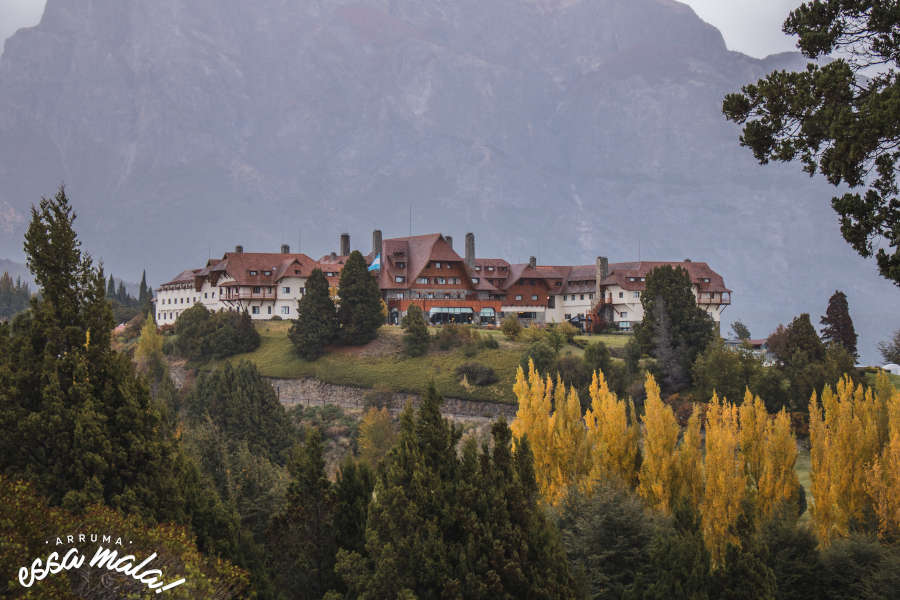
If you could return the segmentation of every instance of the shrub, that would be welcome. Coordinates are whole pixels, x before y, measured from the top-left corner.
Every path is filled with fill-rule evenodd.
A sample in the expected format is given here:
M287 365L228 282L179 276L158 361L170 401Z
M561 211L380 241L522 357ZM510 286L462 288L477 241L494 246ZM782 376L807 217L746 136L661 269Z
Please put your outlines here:
M472 358L477 355L481 347L479 342L473 340L463 345L462 350L463 355L468 358Z
M525 351L522 356L520 363L523 368L527 371L529 360L533 361L535 367L538 372L545 376L551 373L554 368L557 354L551 346L545 341L541 340L532 343Z
M605 375L609 377L612 363L610 351L603 342L598 341L588 345L584 352L583 359L585 365L588 370L592 372L597 370L602 371Z
M407 314L403 320L403 327L405 331L403 338L404 346L406 355L412 357L421 356L427 353L430 340L423 312L419 306L413 304L409 306Z
M495 336L488 334L484 334L480 336L480 344L482 348L489 349L499 349L499 343Z
M555 368L563 382L580 390L587 387L591 381L592 371L587 368L583 360L571 355L567 355L559 358L556 362Z
M204 361L212 359L220 359L229 356L254 350L259 346L260 338L252 323L249 314L245 312L233 312L225 311L211 314L202 304L197 304L181 314L175 324L176 339L172 342L170 350L183 357L193 361Z
M487 386L498 382L499 380L494 370L490 367L474 363L467 363L460 366L455 370L458 377L465 377L470 384L478 386Z
M364 395L363 399L366 407L379 409L384 408L392 409L394 393L385 386L380 386L367 391Z
M573 324L566 322L562 322L564 323L559 323L554 326L554 330L556 330L562 334L567 343L572 344L576 335L578 334L578 330Z
M506 315L502 321L501 326L501 330L506 337L511 340L514 340L518 338L522 331L522 326L518 319L515 315Z
M534 324L532 324L522 330L521 336L524 341L528 343L532 343L546 339L547 333L544 329Z
M441 327L435 335L434 340L439 349L444 350L460 346L468 342L472 339L472 330L468 327L456 324L449 324Z

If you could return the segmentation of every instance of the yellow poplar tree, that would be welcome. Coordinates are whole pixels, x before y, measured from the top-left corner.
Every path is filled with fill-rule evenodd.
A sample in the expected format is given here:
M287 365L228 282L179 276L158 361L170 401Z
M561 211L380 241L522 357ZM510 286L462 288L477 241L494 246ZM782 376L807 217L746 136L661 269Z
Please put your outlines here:
M639 428L635 422L633 405L619 399L609 388L604 373L597 371L593 375L589 392L592 406L585 412L584 419L587 429L587 439L591 454L592 467L590 474L591 482L610 478L617 479L632 488L637 482L636 464L639 448Z
M648 374L645 383L646 397L643 421L644 429L643 459L640 470L638 492L650 505L667 514L672 512L675 488L678 475L678 458L676 452L679 433L679 427L671 408L664 404L660 396L660 389L654 378Z
M799 482L796 475L795 466L798 454L797 443L791 431L791 420L784 408L772 419L767 420L764 439L762 456L763 460L759 477L756 483L756 506L759 513L765 518L771 517L781 503L796 501Z
M879 455L887 437L887 397L875 394L861 385L854 388L852 381L846 377L837 383L834 391L827 385L823 391L820 405L814 393L810 402L810 452L813 504L811 512L815 529L822 544L828 546L837 536L846 536L854 523L860 523L872 505L866 487L867 474Z
M750 390L746 389L743 401L739 409L740 423L740 440L742 453L746 462L747 470L752 485L757 485L761 478L765 459L765 439L768 420L768 413L764 405L758 396L754 397ZM727 402L727 398L722 400Z
M684 432L678 452L678 464L679 496L695 508L699 508L703 497L704 489L704 481L703 464L704 456L702 444L700 411L699 407L695 405Z
M550 504L558 504L565 496L570 487L574 486L582 490L587 488L591 468L589 451L587 445L587 433L582 420L580 401L574 387L567 390L562 381L557 379L554 394L554 411L550 420L552 433L550 448L551 454L550 461L553 466L545 497Z
M360 424L359 429L358 447L360 460L374 469L383 459L394 445L395 434L390 413L386 408L377 409L372 407L365 414Z
M558 476L556 467L552 461L552 439L551 412L553 388L551 379L542 380L540 374L535 370L533 361L529 361L529 367L527 377L520 367L517 372L516 382L513 389L518 401L517 415L510 427L516 439L527 435L534 458L535 477L541 494L547 499L551 482Z
M722 402L714 395L707 412L705 474L705 488L700 507L702 530L705 544L710 553L713 566L721 565L728 542L739 546L740 542L732 529L741 511L741 505L746 495L747 481L744 459L740 452L739 409L731 403Z
M879 380L876 384L876 395L879 399L886 398L888 420L889 440L868 471L866 481L866 489L873 503L873 509L878 520L878 534L883 540L894 541L900 539L900 392L893 389L885 374L879 374Z

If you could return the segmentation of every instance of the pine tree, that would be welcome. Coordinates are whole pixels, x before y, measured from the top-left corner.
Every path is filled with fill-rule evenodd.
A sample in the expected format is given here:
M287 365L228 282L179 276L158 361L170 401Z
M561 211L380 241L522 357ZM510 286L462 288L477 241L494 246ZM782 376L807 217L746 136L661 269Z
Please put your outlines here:
M741 539L737 536L735 529L747 491L747 478L744 459L740 451L739 412L736 406L727 402L722 402L714 395L707 412L705 474L705 489L700 508L703 537L714 568L722 566L729 546L741 547Z
M290 590L292 597L300 599L320 600L324 594L339 585L334 570L337 545L335 527L336 501L333 486L326 476L321 437L319 430L314 428L308 431L306 441L302 448L297 448L289 465L292 480L288 488L286 509L274 518L270 527L269 544L278 550L272 554L273 575L277 589Z
M821 317L820 322L823 326L822 333L822 341L842 345L852 357L857 358L857 335L850 315L846 295L840 291L836 291L829 300L826 315Z
M112 275L110 274L106 291L106 296L111 299L115 298L116 292L116 288L114 279Z
M359 251L353 251L348 258L341 272L339 292L340 302L338 317L340 325L340 336L343 343L349 345L363 345L375 339L378 329L383 323L381 293L377 281L369 271L364 258Z
M299 301L298 306L298 318L291 326L288 335L298 354L306 360L315 360L323 354L326 345L334 341L337 331L337 318L334 303L329 294L328 282L323 273L320 269L314 269L306 282L306 291Z
M138 301L142 307L150 300L152 295L147 283L146 278L146 271L144 270L142 274L139 290L139 294Z
M647 374L645 385L647 397L645 401L643 459L640 467L638 492L651 506L664 513L671 514L674 507L674 495L678 474L678 458L676 450L680 430L672 410L661 400L660 389L652 375Z
M708 314L698 307L688 271L680 267L663 266L652 270L647 276L645 290L641 295L641 301L644 312L644 319L636 328L635 337L641 345L643 351L651 354L668 365L663 371L679 386L688 377L690 368L697 356L714 337L715 326Z
M411 357L422 356L427 352L430 339L423 311L418 305L412 304L407 308L407 314L403 320L403 327L405 331L403 338L405 353Z
M0 350L0 362L6 375L0 377L0 427L4 433L0 442L0 472L28 478L53 503L77 509L96 501L148 518L183 520L185 498L174 473L179 460L175 441L152 402L147 386L136 373L129 358L110 349L110 335L113 323L102 269L95 269L90 258L83 253L73 227L75 216L62 187L54 198L44 199L34 208L25 239L26 261L43 293L32 303L32 311L11 330L5 328Z

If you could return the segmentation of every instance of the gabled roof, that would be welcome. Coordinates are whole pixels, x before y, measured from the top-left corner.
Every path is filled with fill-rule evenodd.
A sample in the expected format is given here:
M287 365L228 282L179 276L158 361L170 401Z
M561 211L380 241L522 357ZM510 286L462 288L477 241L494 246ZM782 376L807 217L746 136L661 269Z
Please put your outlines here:
M681 267L688 271L692 284L697 285L700 292L731 292L731 290L725 287L723 278L704 262L684 261L679 262L669 261L643 261L639 262L613 263L609 265L609 276L600 283L601 286L617 285L628 291L639 291L645 289L645 283L639 280L645 277L654 269L662 266Z
M382 242L382 253L380 285L383 289L406 289L432 261L464 262L440 233L387 239ZM397 283L394 278L398 275L406 276L406 281L402 283ZM397 262L405 262L405 268L401 269L395 266Z

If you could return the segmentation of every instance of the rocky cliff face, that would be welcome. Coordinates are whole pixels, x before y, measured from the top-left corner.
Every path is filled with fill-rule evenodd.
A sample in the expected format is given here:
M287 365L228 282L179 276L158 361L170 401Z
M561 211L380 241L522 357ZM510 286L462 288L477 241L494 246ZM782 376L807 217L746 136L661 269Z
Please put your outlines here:
M41 23L8 39L0 66L0 253L18 259L29 206L65 180L80 212L79 226L88 248L118 274L145 268L157 283L240 242L251 250L275 249L285 241L315 256L332 250L338 233L347 229L366 251L369 231L378 226L388 235L407 233L411 205L415 232L477 233L479 253L523 261L534 253L542 263L589 263L600 253L614 260L703 258L723 273L736 298L725 319L743 318L758 335L802 310L821 314L833 289L846 289L868 356L887 327L896 326L896 292L841 242L826 186L804 177L796 166L760 168L737 142L737 130L720 117L721 96L775 68L795 68L803 63L792 53L759 61L727 50L719 33L682 4L669 0L427 0L288 1L284 0L49 0Z

